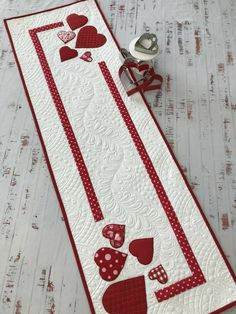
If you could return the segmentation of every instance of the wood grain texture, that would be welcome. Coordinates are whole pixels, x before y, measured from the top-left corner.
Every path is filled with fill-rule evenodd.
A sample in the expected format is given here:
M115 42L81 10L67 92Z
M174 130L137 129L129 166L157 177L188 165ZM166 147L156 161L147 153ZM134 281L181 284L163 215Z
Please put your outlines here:
M236 272L236 83L236 0L99 0L101 6L121 46L127 47L130 40L145 31L157 33L161 52L155 63L156 69L166 79L161 93L147 93L147 98L157 118L209 220L232 266ZM39 141L5 30L1 21L0 28L0 213L0 247L1 251L0 274L0 313L31 314L43 313L80 314L89 313L80 278L57 199L50 178ZM23 14L63 4L70 3L67 1L0 0L1 18ZM225 313L235 313L236 309L231 309Z

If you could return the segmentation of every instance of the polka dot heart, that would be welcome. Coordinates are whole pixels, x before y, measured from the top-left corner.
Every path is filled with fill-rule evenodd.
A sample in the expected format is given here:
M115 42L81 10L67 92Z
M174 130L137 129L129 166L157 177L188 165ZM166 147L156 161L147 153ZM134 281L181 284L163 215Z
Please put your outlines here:
M120 251L105 247L103 247L96 252L95 257L94 259L99 268L99 272L102 278L106 281L112 281L116 279L119 275L123 268L126 261L127 255L127 254L120 252Z

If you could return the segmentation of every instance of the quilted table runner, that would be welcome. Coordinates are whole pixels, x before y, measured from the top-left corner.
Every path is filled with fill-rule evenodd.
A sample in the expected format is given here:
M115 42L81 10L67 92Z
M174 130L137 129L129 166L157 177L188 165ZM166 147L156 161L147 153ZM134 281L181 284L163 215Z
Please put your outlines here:
M23 83L45 154L52 179L59 199L78 266L84 285L92 313L129 314L164 313L183 314L196 314L217 313L236 303L236 288L234 275L189 186L155 119L149 110L144 97L139 92L129 97L121 83L118 72L121 65L118 46L95 0L85 0L43 12L7 19L5 23L16 58Z

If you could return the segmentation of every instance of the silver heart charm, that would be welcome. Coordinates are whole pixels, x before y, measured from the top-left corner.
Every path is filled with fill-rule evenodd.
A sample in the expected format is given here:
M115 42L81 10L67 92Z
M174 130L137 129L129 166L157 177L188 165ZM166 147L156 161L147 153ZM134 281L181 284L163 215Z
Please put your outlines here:
M155 34L145 33L143 34L142 34L135 44L135 50L149 55L156 55L159 49L157 42L157 37Z

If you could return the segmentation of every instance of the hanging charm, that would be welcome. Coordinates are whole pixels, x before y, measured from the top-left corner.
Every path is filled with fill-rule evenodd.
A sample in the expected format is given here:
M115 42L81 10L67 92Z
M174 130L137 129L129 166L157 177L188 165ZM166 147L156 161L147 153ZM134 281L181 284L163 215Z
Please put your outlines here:
M154 90L160 90L162 86L163 77L155 72L155 70L151 61L157 54L158 50L157 39L156 35L152 34L145 33L132 44L134 41L131 42L130 47L130 51L126 50L125 48L121 48L120 52L121 54L120 56L123 63L119 70L119 76L122 83L126 91L128 96L130 96L138 92L142 92ZM142 59L135 58L137 52ZM148 40L148 47L145 45ZM131 46L135 46L132 48Z

